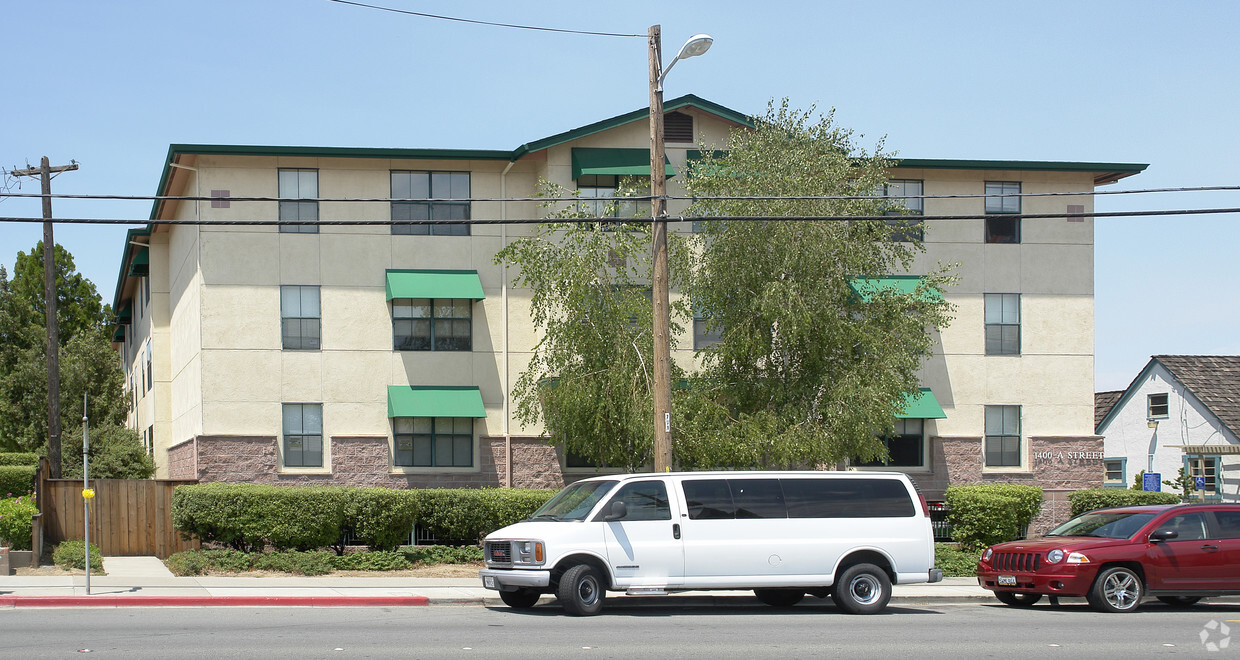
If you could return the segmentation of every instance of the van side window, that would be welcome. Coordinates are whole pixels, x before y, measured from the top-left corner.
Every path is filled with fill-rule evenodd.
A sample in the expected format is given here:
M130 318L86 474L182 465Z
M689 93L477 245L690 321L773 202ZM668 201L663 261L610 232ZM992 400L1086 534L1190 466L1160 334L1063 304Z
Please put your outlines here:
M695 520L718 519L735 519L735 506L733 502L731 492L725 479L704 479L702 480L687 480L682 482L682 487L687 505L690 519Z
M627 515L621 520L628 521L657 520L671 520L671 513L665 485L662 481L643 481L626 483L612 498L604 510L604 516L611 506L611 502L622 501L627 505Z
M770 518L787 518L788 515L779 481L775 479L728 479L736 512L735 517L739 519Z
M786 498L789 518L909 517L915 515L915 508L903 482L893 479L782 479L783 492Z

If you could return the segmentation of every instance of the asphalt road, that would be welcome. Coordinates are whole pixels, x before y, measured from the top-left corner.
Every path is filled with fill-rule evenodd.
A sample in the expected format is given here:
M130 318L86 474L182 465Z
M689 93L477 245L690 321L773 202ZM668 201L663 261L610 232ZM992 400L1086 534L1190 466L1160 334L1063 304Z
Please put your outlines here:
M906 658L1136 658L1177 655L1223 657L1240 653L1240 606L1207 605L1176 611L1153 601L1134 614L1103 615L1074 602L1058 608L1040 606L1023 610L987 603L893 607L880 616L852 616L841 613L828 602L815 600L787 611L761 606L706 606L668 607L650 603L611 608L592 618L570 618L553 604L518 613L503 607L447 606L397 608L168 608L18 609L0 611L0 657L233 658L590 658ZM1235 649L1223 626L1237 637ZM1211 653L1205 643L1213 643L1220 651Z

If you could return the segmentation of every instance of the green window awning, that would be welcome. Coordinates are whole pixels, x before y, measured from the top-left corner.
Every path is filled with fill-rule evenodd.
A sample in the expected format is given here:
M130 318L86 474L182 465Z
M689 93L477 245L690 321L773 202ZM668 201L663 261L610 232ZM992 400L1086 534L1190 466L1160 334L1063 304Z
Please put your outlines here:
M386 270L386 290L387 300L413 298L463 299L480 300L485 298L477 271L471 270Z
M135 255L130 264L128 275L133 276L143 276L148 274L149 270L149 255L148 248L142 247Z
M879 292L890 291L897 294L912 295L923 279L919 276L906 276L892 276L884 278L855 278L849 281L849 285L853 292L860 297L863 302L870 302ZM922 291L922 302L943 302L942 293L932 288Z
M650 176L650 149L594 148L572 148L572 177L575 181L582 175ZM665 155L664 159L666 176L671 177L676 173Z
M132 308L131 303L126 302L119 310L116 317L118 322L122 324L128 324L132 318Z
M897 419L944 419L946 415L930 388L920 388L916 395L906 395L905 405L902 413L896 415Z
M388 417L471 417L476 418L487 417L479 388L475 386L388 386Z
M117 326L112 337L112 343L119 343L123 341L125 336L125 326Z

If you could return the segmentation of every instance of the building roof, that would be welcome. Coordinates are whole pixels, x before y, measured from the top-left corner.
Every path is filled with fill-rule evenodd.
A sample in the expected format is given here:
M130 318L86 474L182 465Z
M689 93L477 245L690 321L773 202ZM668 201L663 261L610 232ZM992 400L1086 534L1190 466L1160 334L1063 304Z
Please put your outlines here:
M1117 409L1132 396L1148 376L1155 365L1160 365L1228 429L1234 435L1240 436L1240 356L1166 355L1155 355L1107 411L1099 415L1099 398L1108 393L1095 394L1096 432L1100 432L1104 423L1110 420Z
M1119 401L1124 392L1123 390L1115 390L1117 391L1098 392L1094 394L1095 408L1095 427L1096 429Z

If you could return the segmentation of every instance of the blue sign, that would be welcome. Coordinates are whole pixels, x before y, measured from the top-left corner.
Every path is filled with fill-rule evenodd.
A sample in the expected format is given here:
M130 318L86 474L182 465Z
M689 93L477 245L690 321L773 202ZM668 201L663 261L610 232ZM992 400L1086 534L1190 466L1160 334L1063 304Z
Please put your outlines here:
M1154 473L1148 472L1143 474L1143 490L1148 491L1161 492L1161 473Z
M1199 476L1195 478L1195 488L1198 490L1205 490L1206 486L1205 481L1205 476Z

